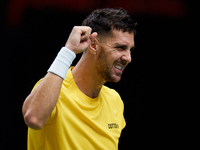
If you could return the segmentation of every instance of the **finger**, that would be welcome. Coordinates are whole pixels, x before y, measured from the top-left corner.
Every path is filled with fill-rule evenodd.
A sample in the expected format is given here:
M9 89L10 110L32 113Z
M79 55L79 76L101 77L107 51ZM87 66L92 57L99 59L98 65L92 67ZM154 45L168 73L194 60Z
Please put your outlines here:
M89 39L89 38L91 34L92 29L90 27L84 26L81 28L82 33L81 34L81 42Z
M92 33L88 32L86 33L81 35L81 42L86 41L90 38L91 34Z
M95 32L93 33L89 36L90 37L85 39L87 40L84 40L81 42L81 44L83 47L87 47L94 41L98 34L96 33L98 32ZM85 37L87 36L86 35L84 35L83 40L84 38Z
M81 34L81 38L80 42L83 42L88 40L89 39L89 35L85 34L83 34L82 36Z

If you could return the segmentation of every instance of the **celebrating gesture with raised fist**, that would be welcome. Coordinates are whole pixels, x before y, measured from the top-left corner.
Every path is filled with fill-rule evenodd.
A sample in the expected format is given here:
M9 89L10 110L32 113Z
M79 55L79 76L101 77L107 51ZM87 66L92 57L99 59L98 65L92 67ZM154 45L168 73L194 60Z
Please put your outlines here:
M116 82L120 81L123 72L125 68L131 61L131 50L135 47L134 38L136 25L126 11L122 9L116 9L106 8L104 9L98 9L94 11L83 21L82 26L75 26L72 30L65 45L61 48L47 72L44 78L38 81L31 92L27 97L24 102L22 110L25 122L28 127L28 150L104 150L117 150L120 135L122 130L126 124L123 113L124 109L123 101L116 91L103 85L106 82ZM83 52L82 56L75 66L71 65L77 54Z
M71 50L76 54L80 53L86 49L87 49L87 48L91 42L93 42L97 35L97 33L96 32L92 34L91 35L92 29L90 27L86 26L75 26L72 31L66 43L65 47L69 48Z

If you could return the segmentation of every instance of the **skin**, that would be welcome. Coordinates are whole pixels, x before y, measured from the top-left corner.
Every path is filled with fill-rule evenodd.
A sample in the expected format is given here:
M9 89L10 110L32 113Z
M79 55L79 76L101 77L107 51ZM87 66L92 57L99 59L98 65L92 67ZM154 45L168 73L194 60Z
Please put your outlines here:
M91 34L91 28L84 26L75 26L72 31L65 45L65 46L76 54L83 52L83 54L81 58L75 67L72 71L73 77L78 87L83 93L89 97L94 98L98 96L100 91L102 87L105 82L118 82L121 78L124 69L131 61L130 49L134 47L134 34L132 33L125 32L113 30L111 35L105 36L96 36L99 35L95 32ZM57 102L63 80L62 78L52 73L47 73L43 80L39 84L27 97L24 102L22 109L23 116L26 124L31 128L36 129L40 129L44 126L51 114ZM116 68L116 65L120 66L120 69Z
M116 82L120 81L121 77L122 74L125 68L131 61L131 57L130 52L132 47L133 49L134 45L134 33L130 34L127 32L125 32L114 30L111 36L97 38L94 42L92 42L88 49L83 55L78 63L72 71L73 76L76 83L79 88L83 93L92 98L93 98L97 97L101 89L102 85L106 82ZM121 66L122 70L116 69L115 65ZM85 82L86 80L87 84Z
M99 49L99 56L97 60L98 63L97 64L99 74L102 76L105 82L118 82L121 78L122 73L125 68L131 61L131 51L134 47L134 35L133 33L131 34L127 32L117 31L118 30L113 30L112 35L107 37L108 38L101 38L98 43ZM115 66L117 65L123 68L120 69L117 69Z

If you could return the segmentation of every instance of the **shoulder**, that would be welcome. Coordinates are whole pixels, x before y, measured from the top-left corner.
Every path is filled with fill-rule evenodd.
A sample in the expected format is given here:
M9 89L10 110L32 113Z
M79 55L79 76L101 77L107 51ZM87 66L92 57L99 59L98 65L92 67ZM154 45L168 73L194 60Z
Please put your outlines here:
M108 99L113 102L117 104L118 105L123 105L123 101L122 101L121 97L117 91L113 89L106 86L104 86L102 87L102 91L103 95L107 98L105 99Z
M102 92L107 95L109 96L113 96L116 97L121 98L118 92L115 90L106 86L103 86L102 88Z

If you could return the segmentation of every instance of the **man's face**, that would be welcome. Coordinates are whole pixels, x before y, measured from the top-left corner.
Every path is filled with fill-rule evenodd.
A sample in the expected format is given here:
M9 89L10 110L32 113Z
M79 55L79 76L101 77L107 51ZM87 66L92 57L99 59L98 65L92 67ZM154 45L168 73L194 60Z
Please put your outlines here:
M116 30L113 30L111 35L106 37L100 37L97 41L97 59L96 66L98 75L106 82L116 82L120 81L122 73L125 68L131 61L131 57L130 52L131 54L131 49L134 48L134 33L124 32Z

